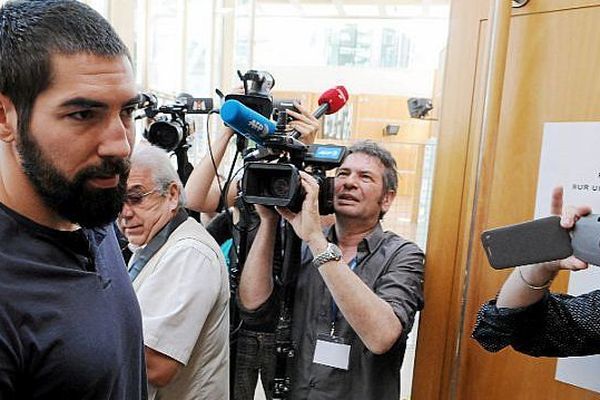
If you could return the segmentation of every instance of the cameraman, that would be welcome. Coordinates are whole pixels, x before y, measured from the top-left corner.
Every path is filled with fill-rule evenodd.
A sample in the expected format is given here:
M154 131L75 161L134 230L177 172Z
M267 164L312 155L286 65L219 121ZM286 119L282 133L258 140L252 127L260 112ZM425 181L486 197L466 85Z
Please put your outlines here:
M234 368L231 378L234 382L233 391L233 398L237 400L253 400L259 372L267 400L272 398L271 383L275 374L275 328L277 320L273 318L258 325L250 326L243 324L237 335L237 352L230 357L235 357ZM207 229L221 245L233 235L233 246L238 245L240 238L239 231L246 228L247 244L238 250L244 251L251 246L258 224L258 218L253 211L251 205L245 204L239 195L237 181L233 181L226 189L227 196L225 207L231 207L232 216L221 215L231 211L227 210L215 218L213 223L208 225ZM206 156L196 167L190 176L186 185L187 207L193 210L206 213L218 211L221 207L221 193L215 178L216 172L210 156ZM306 143L312 143L319 128L319 122L302 105L294 104L300 113L291 110L287 113L294 118L287 126L301 133L300 140ZM212 153L216 166L220 164L234 132L231 128L225 127L212 144ZM224 219L230 237L226 237L213 226ZM237 263L236 251L231 249L228 255L231 263Z
M482 306L478 314L473 336L487 351L496 352L509 345L519 352L534 356L562 357L600 354L600 325L598 321L598 305L600 301L600 290L577 296L549 293L548 289L559 270L579 271L587 268L588 264L572 256L562 260L520 267L515 269L504 284L497 297ZM560 187L553 190L551 212L555 215L562 215L561 224L564 228L572 228L579 218L592 212L589 206L563 208L563 189Z
M396 164L390 153L370 140L355 143L336 174L334 203L336 223L324 233L321 229L318 208L318 184L313 177L301 171L302 185L306 193L301 212L295 214L286 209L277 209L304 242L302 257L295 294L292 333L296 356L293 372L292 399L316 398L397 400L399 396L399 373L405 350L407 336L413 324L415 313L423 307L423 272L424 254L416 245L391 232L384 232L379 221L389 209L396 195L397 183ZM281 295L272 278L272 254L277 223L277 215L266 208L257 206L261 223L242 274L239 291L239 302L247 320L257 323L275 313ZM336 360L331 360L321 351L322 347L333 348Z

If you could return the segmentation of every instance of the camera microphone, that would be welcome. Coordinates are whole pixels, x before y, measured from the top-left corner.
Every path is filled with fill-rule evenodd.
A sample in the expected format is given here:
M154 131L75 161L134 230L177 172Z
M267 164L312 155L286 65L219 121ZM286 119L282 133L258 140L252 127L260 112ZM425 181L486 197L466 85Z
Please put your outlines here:
M337 112L345 105L349 97L347 90L344 86L337 86L327 90L319 97L318 101L319 107L313 112L313 116L318 119L325 114L329 115ZM294 130L291 134L292 137L297 138L301 135L299 132Z
M226 100L222 106L220 111L221 119L236 132L255 142L260 145L262 145L265 137L269 136L275 133L276 129L275 123L267 118L246 106L236 100Z

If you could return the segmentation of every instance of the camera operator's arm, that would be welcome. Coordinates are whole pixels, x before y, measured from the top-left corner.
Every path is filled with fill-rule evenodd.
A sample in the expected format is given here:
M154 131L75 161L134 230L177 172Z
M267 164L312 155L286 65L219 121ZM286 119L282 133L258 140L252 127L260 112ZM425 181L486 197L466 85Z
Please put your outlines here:
M273 280L272 275L274 246L277 233L277 226L278 216L272 211L260 205L255 205L257 212L260 217L260 225L244 265L240 279L239 290L239 300L244 308L251 311L257 309L267 301L273 292Z
M358 335L366 347L374 354L382 354L388 351L396 342L402 333L403 327L390 304L378 297L351 269L346 263L350 260L328 261L318 269L342 314ZM318 207L318 198L319 186L315 179L304 172L300 172L302 177L302 185L307 193L300 212L295 214L286 209L277 209L281 214L293 227L298 236L307 243L313 255L322 253L327 247L327 240L321 229Z
M547 288L559 270L563 269L576 271L587 268L587 264L573 256L562 260L519 267L515 269L504 284L497 298L496 305L499 308L515 308L524 307L535 303L541 300L545 294L546 290L540 290ZM563 211L563 189L561 187L553 189L551 211L555 215L562 215L561 224L564 228L572 228L576 221L582 216L589 214L591 211L590 207L585 206L579 207L566 207Z
M215 181L215 169L209 153L207 154L191 173L185 187L187 200L186 206L193 210L201 212L212 212L216 211L221 195L219 188ZM212 149L215 163L218 167L225 153L228 144L234 133L231 128L225 127L222 132L213 142ZM229 186L227 197L227 206L231 205L237 194L237 186L235 180Z

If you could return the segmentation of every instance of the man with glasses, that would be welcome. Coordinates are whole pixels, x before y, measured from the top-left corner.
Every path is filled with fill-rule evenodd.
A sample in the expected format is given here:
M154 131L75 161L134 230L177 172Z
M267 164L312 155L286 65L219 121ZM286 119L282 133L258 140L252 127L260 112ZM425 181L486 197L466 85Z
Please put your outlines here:
M127 194L118 222L133 251L128 270L141 307L144 330L144 339L150 398L186 400L200 398L213 399L228 399L229 377L228 352L229 322L228 306L229 298L228 276L223 256L218 245L200 224L186 214L183 187L166 152L156 147L143 143L138 145L131 158L131 170L127 183Z

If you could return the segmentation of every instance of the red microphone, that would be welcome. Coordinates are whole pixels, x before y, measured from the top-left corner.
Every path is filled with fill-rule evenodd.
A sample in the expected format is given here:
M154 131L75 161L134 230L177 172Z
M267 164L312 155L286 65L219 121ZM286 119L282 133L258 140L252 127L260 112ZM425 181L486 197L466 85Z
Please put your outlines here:
M326 91L322 94L318 100L319 107L315 111L313 114L314 117L318 119L324 114L332 114L338 111L345 105L348 100L349 96L347 91L344 86L337 86Z
M319 107L314 111L313 116L318 119L325 114L329 115L337 112L345 105L349 97L347 90L344 86L337 86L327 90L319 97L318 101ZM297 139L301 134L295 130L291 132L291 136Z

